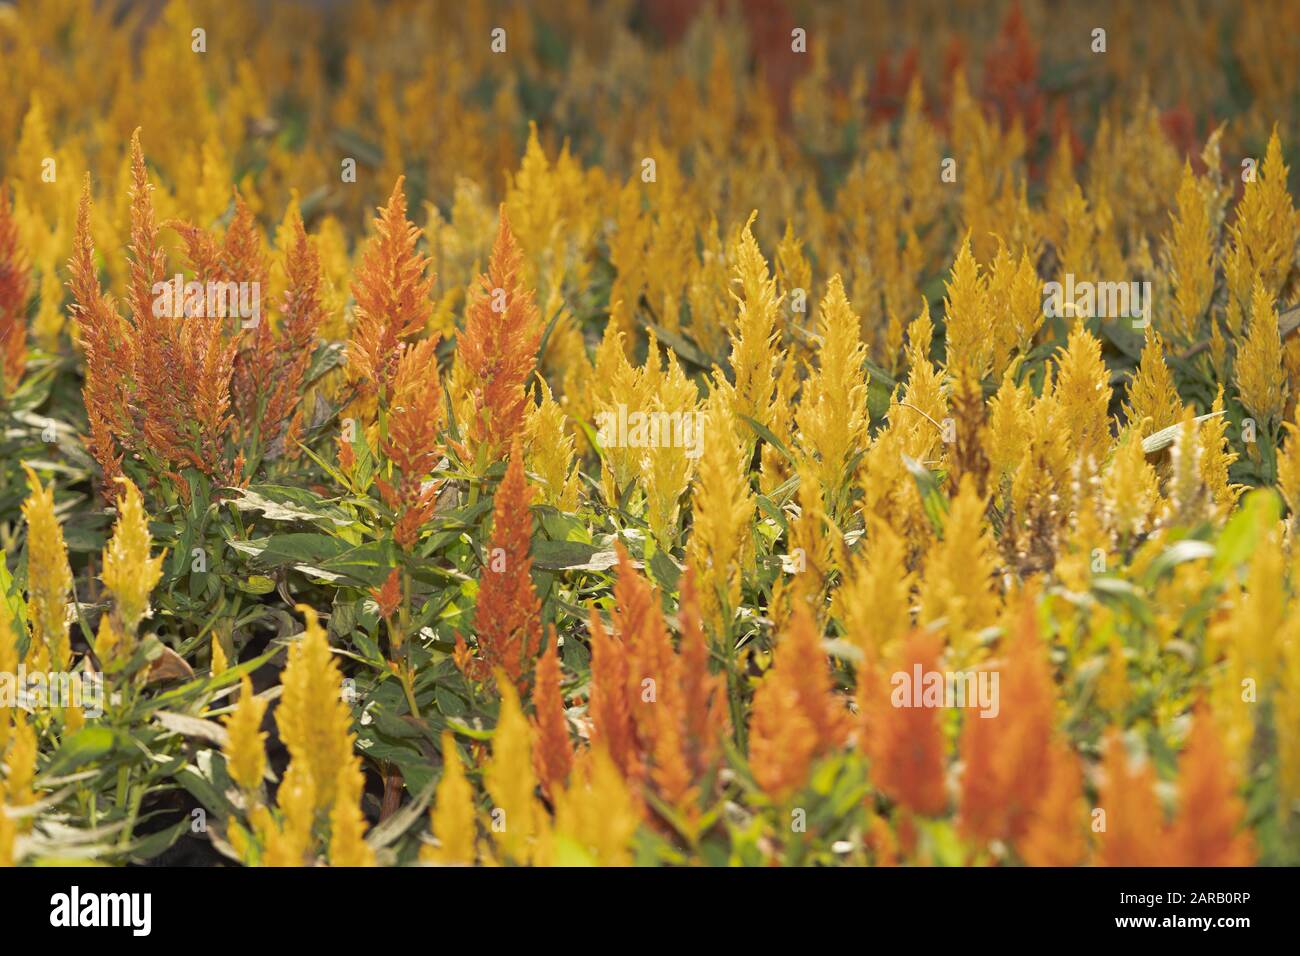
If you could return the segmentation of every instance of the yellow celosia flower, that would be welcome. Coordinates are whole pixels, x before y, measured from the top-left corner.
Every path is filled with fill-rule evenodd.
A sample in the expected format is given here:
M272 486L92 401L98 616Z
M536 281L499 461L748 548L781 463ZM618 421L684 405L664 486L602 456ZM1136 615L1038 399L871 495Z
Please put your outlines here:
M1173 218L1172 232L1167 244L1174 291L1174 309L1169 320L1173 333L1181 342L1190 343L1199 335L1199 328L1212 294L1214 281L1213 256L1213 238L1204 194L1189 164L1185 162L1177 197L1178 213Z
M569 865L629 866L632 861L630 843L641 821L640 806L604 747L598 747L582 756L574 769L569 786L558 791L555 798L555 842L558 864Z
M817 368L810 371L796 415L801 450L815 471L818 482L832 497L829 507L837 515L842 498L837 492L845 483L845 470L852 456L869 445L867 398L868 378L864 370L867 351L860 338L860 321L847 300L840 275L831 278L820 308L818 358Z
M702 618L721 632L740 603L743 567L752 546L745 540L757 504L750 485L744 449L737 440L731 416L715 394L710 399L705 415L705 439L691 498L692 526L686 549L687 562L695 568Z
M1283 369L1278 314L1274 306L1272 297L1262 281L1256 281L1251 296L1251 317L1245 341L1240 345L1236 365L1236 380L1242 405L1255 417L1261 428L1281 417L1287 396L1286 379Z
M1174 424L1181 418L1182 404L1164 356L1162 339L1152 326L1148 326L1146 340L1137 370L1130 382L1124 412L1130 426L1139 430L1139 434L1144 437Z
M435 794L435 801L430 811L431 828L438 845L421 847L421 859L426 862L448 865L473 864L477 859L477 831L474 794L455 744L454 735L449 731L444 731L442 738L444 769Z
M574 465L574 438L566 427L567 417L552 395L550 388L543 379L541 386L541 399L538 404L529 408L526 425L528 470L538 477L543 501L565 512L576 511L579 488L579 477Z
M265 742L267 734L260 730L268 703L254 694L250 678L245 674L241 679L239 699L234 709L224 720L229 739L223 750L230 778L245 790L254 791L261 785L266 765Z
M308 856L313 848L313 828L319 803L310 772L304 763L291 763L282 778L277 796L278 822L262 804L255 807L251 817L263 848L262 864L273 867L299 867L308 864Z
M926 560L920 587L920 615L917 623L927 623L945 619L944 628L960 658L968 659L973 647L973 637L980 630L995 623L998 615L998 599L993 589L997 558L992 539L985 527L985 503L978 494L970 477L965 476L951 502L942 540L932 548Z
M149 595L161 577L164 555L150 558L151 538L140 492L129 479L120 479L125 487L117 502L118 514L113 535L103 552L102 580L113 597L121 623L128 635L134 636L136 627L149 610Z
M61 527L55 514L53 486L42 486L34 471L27 470L31 493L22 506L27 525L28 579L30 617L32 629L32 659L40 670L46 661L52 670L65 670L70 663L71 652L66 614L72 583L72 577Z
M1267 147L1265 157L1254 180L1247 182L1230 231L1231 246L1225 258L1224 269L1229 292L1229 325L1236 330L1231 314L1235 311L1244 312L1249 295L1252 317L1256 310L1254 303L1256 283L1263 285L1263 294L1270 300L1280 295L1290 270L1300 229L1287 188L1289 170L1284 161L1279 138L1275 127Z
M491 829L497 848L509 861L526 865L532 858L535 841L541 836L546 825L545 813L535 793L537 783L531 759L531 728L522 711L517 694L508 678L499 671L496 682L501 694L500 714L494 735L492 756L484 772L484 785L493 802L491 813Z
M864 544L848 563L843 583L834 592L833 613L843 623L845 639L861 650L868 660L884 660L891 656L898 643L911 627L912 591L915 585L915 575L907 569L907 556L904 542L885 520L873 516L869 521Z
M1097 466L1103 461L1111 440L1108 408L1110 397L1109 374L1101 354L1100 342L1079 323L1069 333L1066 347L1057 358L1056 380L1053 394L1059 406L1060 423L1066 430L1070 438L1071 450L1084 462L1091 459Z
M342 676L337 663L333 658L328 640L312 608L300 604L297 609L307 621L304 635L289 648L287 663L281 678L283 693L276 710L277 725L294 765L305 778L310 780L317 809L322 810L332 805L340 768L351 756L354 736L350 730L351 714L343 696Z
M1130 431L1116 450L1102 480L1103 493L1110 515L1110 528L1122 539L1133 539L1149 530L1159 502L1159 480L1154 467L1147 461L1139 435Z
M781 352L778 341L778 308L781 300L776 291L776 280L769 276L768 266L752 233L752 226L756 217L756 212L750 216L733 250L736 281L741 287L740 295L734 295L739 307L739 315L730 331L731 343L730 364L735 381L733 386L718 369L714 375L718 392L724 396L738 427L742 427L741 416L747 416L766 426L772 423L772 398L778 375Z
M995 343L994 316L989 308L987 280L981 273L972 253L969 233L961 244L946 287L945 305L946 333L946 364L949 374L955 376L959 367L965 367L979 380L989 371Z
M4 791L6 805L16 808L27 807L36 800L32 787L37 767L38 743L36 731L22 710L11 710L13 724L10 734L9 748L4 761L5 772ZM27 817L17 825L21 831L31 828L33 817Z
M362 772L360 758L353 756L340 769L335 789L336 797L330 816L329 862L331 866L344 867L370 867L376 864L375 852L365 841L366 822L360 807L364 786L364 776Z

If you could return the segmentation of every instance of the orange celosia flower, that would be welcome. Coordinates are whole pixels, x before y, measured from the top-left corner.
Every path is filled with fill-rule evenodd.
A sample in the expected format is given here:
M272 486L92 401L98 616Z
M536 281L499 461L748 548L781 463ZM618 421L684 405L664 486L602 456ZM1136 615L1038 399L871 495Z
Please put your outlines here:
M462 369L464 388L471 397L473 413L465 428L476 462L498 461L502 452L524 431L527 396L524 385L534 368L542 331L532 291L524 288L522 275L523 255L502 205L498 233L491 255L488 274L480 277L481 288L469 306L465 328L458 341L457 360Z
M368 243L351 288L355 302L355 322L348 348L349 378L363 395L379 393L384 396L395 374L402 343L423 329L433 309L430 298L434 277L424 275L429 260L415 248L421 230L407 220L403 177L399 177L387 203L375 221L376 234Z
M69 284L74 300L70 310L76 321L85 357L83 396L90 428L88 447L103 472L102 489L109 494L116 494L115 478L120 475L121 445L131 427L128 398L134 361L134 337L110 298L102 292L99 283L90 226L91 199L89 174L87 173L79 203L73 255L69 262L71 277Z
M1105 813L1097 863L1106 866L1151 866L1168 865L1172 862L1167 843L1165 823L1155 792L1155 772L1149 761L1136 768L1131 766L1118 731L1111 730L1103 761L1104 780L1100 791L1098 808Z
M29 272L20 247L17 225L13 217L12 204L4 184L0 182L0 400L14 392L25 370L27 332L25 311L29 289Z
M1084 862L1088 852L1086 825L1087 807L1083 796L1081 772L1078 758L1066 742L1056 741L1051 748L1047 771L1048 785L1038 800L1022 836L1015 845L1019 855L1029 866L1074 866Z
M997 714L991 717L969 709L960 746L965 767L961 784L960 831L965 839L983 843L995 839L1018 840L1024 833L1037 802L1046 787L1054 694L1054 688L1037 628L1033 603L1027 604L1021 614L1021 621L1002 665L988 664L993 673L1000 673Z
M590 738L592 745L603 744L625 777L641 777L642 767L636 747L636 737L626 693L629 669L626 648L622 641L609 634L597 613L593 608L590 620L591 642L591 685L588 711L591 721Z
M503 480L495 493L493 524L485 569L481 579L475 617L478 648L477 673L483 668L500 668L521 691L525 688L541 643L541 606L532 584L530 551L532 528L530 509L534 491L525 478L521 448L516 440Z
M876 698L869 702L872 715L871 736L866 742L876 783L887 796L922 816L936 816L943 812L947 804L944 782L944 742L941 710L931 707L894 707L886 703L891 690L885 682L876 682ZM900 669L911 673L918 664L924 674L935 670L940 656L940 640L934 633L915 631L905 640L899 660Z
M721 741L731 734L725 674L711 674L709 642L702 626L698 595L695 586L693 569L688 568L682 580L679 619L681 629L679 670L685 714L686 750L697 778L714 767L719 759Z
M388 417L388 437L383 447L384 452L400 474L393 483L376 477L376 483L386 504L397 513L393 536L399 546L408 551L415 547L421 529L433 514L441 482L426 481L426 476L434 469L443 451L437 437L441 427L441 394L436 365L436 338L429 338L403 350L391 383L391 405Z
M847 740L851 716L834 689L819 635L808 606L796 600L792 608L788 628L777 643L772 666L755 695L750 733L750 759L756 781L775 799L784 799L805 782L813 759L842 745Z
M535 732L534 767L544 793L550 796L567 780L573 764L573 750L564 709L561 672L555 635L552 629L546 640L546 646L537 663L534 680L534 705L536 713L533 722Z
M1169 837L1175 866L1253 866L1255 856L1250 833L1244 829L1245 806L1237 791L1237 780L1212 717L1206 707L1199 705L1194 715L1190 736L1179 765L1179 811L1170 828Z

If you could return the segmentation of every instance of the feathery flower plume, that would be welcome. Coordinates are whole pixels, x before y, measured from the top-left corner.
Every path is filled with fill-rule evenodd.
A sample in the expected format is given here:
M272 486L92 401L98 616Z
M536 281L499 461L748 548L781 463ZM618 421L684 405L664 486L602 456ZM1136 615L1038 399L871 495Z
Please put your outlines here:
M340 769L351 756L354 738L350 728L352 717L343 695L342 674L332 654L328 639L313 608L298 604L297 609L305 618L305 633L289 648L287 663L281 678L283 692L276 710L277 727L292 760L310 780L317 810L323 810L333 805Z
M597 611L593 607L590 617L591 645L591 685L588 711L591 722L590 737L592 745L602 744L623 774L628 777L641 777L643 770L636 746L636 733L628 703L627 688L629 677L629 663L625 644L607 631Z
M1278 314L1272 298L1262 281L1256 281L1250 298L1251 308L1250 322L1245 339L1240 346L1236 363L1236 380L1242 405L1257 419L1262 427L1282 417L1287 394L1287 378L1283 366Z
M1033 603L1028 603L1020 613L1020 623L1007 649L1005 661L986 664L1001 670L999 710L995 716L968 713L961 737L961 754L964 765L959 808L959 830L966 839L982 843L994 840L1018 841L1025 833L1038 803L1048 784L1047 776L1055 695L1044 646L1038 634Z
M431 830L439 845L433 846L427 845L421 848L421 858L423 862L451 865L475 863L477 858L476 842L477 838L473 790L468 780L451 731L444 731L441 740L444 765L442 776L437 786L434 803L430 811Z
M67 604L71 594L72 580L62 529L56 516L52 484L43 486L35 472L27 466L30 494L21 508L27 525L28 584L33 660L56 671L66 670L71 662L71 650L66 613Z
M775 800L785 799L806 782L812 760L837 748L847 740L851 717L844 703L834 691L827 660L810 609L801 602L794 603L788 626L775 647L773 666L762 681L755 695L749 739L751 768L758 783Z
M267 735L261 728L268 702L254 694L251 679L246 675L242 675L239 699L232 712L224 719L229 739L223 750L230 779L246 791L253 792L261 785L266 766L265 742Z
M863 702L870 714L869 735L865 743L872 762L874 781L884 794L911 811L924 816L939 816L947 806L944 779L945 745L942 726L942 711L931 707L895 707L890 705L891 689L884 681L876 681L870 698ZM899 652L897 669L911 674L918 665L925 674L937 669L941 646L939 638L932 633L916 630L906 639Z
M1237 777L1225 755L1223 745L1207 707L1198 706L1194 712L1190 737L1179 763L1179 811L1169 829L1169 839L1176 866L1253 866L1255 856L1249 831L1244 831L1245 804L1237 794Z
M559 864L592 864L607 866L628 866L632 864L631 841L641 821L642 806L628 786L615 763L601 746L597 746L580 757L569 786L558 791L556 797L555 834ZM568 860L565 850L570 843L577 851L576 859Z
M492 249L488 273L479 277L480 287L469 305L465 327L458 339L454 380L458 401L465 400L468 420L463 423L473 462L478 466L499 460L516 439L523 437L527 407L526 383L535 366L542 330L533 292L525 287L522 272L523 255L502 205L498 235Z
M9 192L4 183L0 181L0 401L12 394L16 389L25 369L27 356L27 334L26 307L29 291L29 270L21 249L17 224L13 217L13 207Z
M88 447L102 470L102 491L114 495L118 489L113 480L121 473L122 443L127 442L134 428L129 403L135 359L134 330L120 315L111 298L101 291L95 261L90 224L91 204L90 179L87 173L79 202L73 255L69 262L71 277L69 284L74 300L70 310L76 321L85 359L83 397L90 428Z
M114 598L116 612L125 631L133 635L140 622L149 612L149 595L162 576L163 553L150 558L152 540L148 528L148 520L138 488L129 479L121 478L125 490L117 499L118 516L112 537L103 552L103 571L101 576L105 586Z
M1166 824L1155 793L1155 771L1148 761L1136 768L1131 765L1119 733L1112 730L1108 736L1103 761L1104 779L1100 790L1098 807L1105 815L1096 863L1105 866L1148 866L1169 865L1172 855L1166 841Z
M374 851L365 841L366 822L360 807L364 786L364 779L360 758L354 755L340 767L335 788L335 799L330 814L329 865L337 867L371 867L377 865Z
M985 503L976 490L972 476L964 476L952 500L942 539L927 557L920 587L921 614L918 620L923 623L945 619L945 628L955 649L964 657L973 652L973 635L981 629L994 623L998 613L998 601L993 587L997 561L995 547L984 521Z
M526 864L532 859L535 841L542 836L547 817L535 794L537 780L534 774L531 753L531 728L522 711L517 693L504 673L497 670L497 684L501 693L500 715L493 736L492 755L484 771L484 785L493 802L493 835L497 846L506 859L519 864Z
M481 577L475 617L478 656L470 668L471 676L482 675L494 668L501 668L510 681L522 691L526 688L542 640L541 605L531 582L532 559L530 555L532 524L530 509L534 493L524 474L522 450L516 438L504 477L496 492L492 530L487 555L487 564Z
M545 649L537 662L533 686L534 705L536 713L533 722L536 745L533 753L535 769L544 793L549 796L555 792L555 788L567 780L573 764L573 749L563 702L562 681L557 642L552 628L547 636Z
M432 310L430 296L435 277L424 275L429 260L415 248L421 230L407 220L403 177L398 177L388 201L375 220L375 234L367 244L352 285L352 293L355 300L355 322L348 348L348 378L363 396L378 395L384 399L395 374L403 343L424 329Z
M393 538L403 550L411 551L419 540L420 531L434 513L441 483L427 479L443 453L437 436L442 426L441 390L436 363L436 338L430 337L401 350L391 382L390 405L387 422L388 434L382 450L398 473L391 482L376 477L376 483L386 504L397 513Z
M1017 851L1026 864L1033 866L1076 866L1084 861L1088 853L1086 822L1088 818L1079 760L1066 742L1058 740L1051 746L1047 770L1047 787L1038 800L1023 835L1016 844Z

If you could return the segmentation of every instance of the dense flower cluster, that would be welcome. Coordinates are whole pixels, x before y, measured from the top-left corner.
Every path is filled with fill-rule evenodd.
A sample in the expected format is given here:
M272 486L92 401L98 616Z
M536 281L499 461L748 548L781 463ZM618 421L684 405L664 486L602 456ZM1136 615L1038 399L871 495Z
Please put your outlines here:
M1122 3L1091 19L1035 0L943 21L927 1L879 15L881 38L849 40L866 4L563 3L353 4L327 15L307 6L173 0L158 10L79 0L21 2L0 9L0 275L0 677L41 672L104 694L0 697L0 864L197 857L269 866L411 864L822 864L1235 865L1300 863L1300 275L1300 221L1289 184L1300 79L1283 38L1300 32L1294 3L1195 4L1201 15L1138 31ZM937 42L893 54L924 23Z

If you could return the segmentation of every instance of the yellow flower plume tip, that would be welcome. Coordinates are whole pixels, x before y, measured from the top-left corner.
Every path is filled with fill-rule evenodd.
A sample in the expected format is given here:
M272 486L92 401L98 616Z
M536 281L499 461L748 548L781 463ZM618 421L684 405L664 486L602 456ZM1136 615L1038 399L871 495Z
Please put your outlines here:
M113 596L122 626L132 634L142 619L148 614L150 594L161 578L164 556L149 557L152 541L148 527L148 519L139 490L129 479L119 478L124 490L117 500L118 514L113 535L103 552L103 582Z
M53 485L43 486L33 469L25 465L31 491L22 508L27 530L29 604L34 643L47 652L52 670L64 670L70 661L71 652L66 615L66 608L71 592L72 580L63 533L55 512Z
M544 822L544 813L535 794L537 783L531 755L532 728L523 713L517 692L508 676L499 667L495 673L497 687L501 694L499 718L492 742L492 756L484 772L484 783L492 802L492 831L498 848L504 856L518 863L529 863L534 839L539 836Z
M289 648L288 660L281 679L283 691L276 713L277 726L293 761L311 779L318 809L329 808L333 802L340 768L352 753L354 736L351 730L351 712L344 699L341 673L315 611L306 605L298 605L297 609L305 618L306 626L304 635Z
M442 737L443 773L436 790L434 804L430 811L431 830L438 845L422 846L421 859L427 862L451 865L476 863L477 836L474 794L456 747L454 736L450 731L444 731Z
M265 739L268 735L260 730L268 703L254 694L250 678L245 674L241 679L239 699L234 709L226 718L228 740L224 750L228 773L235 783L246 790L254 792L260 785L266 769Z

